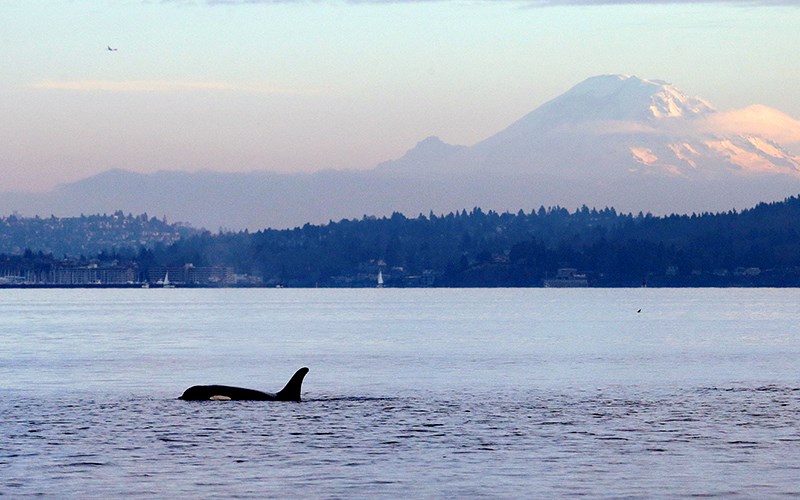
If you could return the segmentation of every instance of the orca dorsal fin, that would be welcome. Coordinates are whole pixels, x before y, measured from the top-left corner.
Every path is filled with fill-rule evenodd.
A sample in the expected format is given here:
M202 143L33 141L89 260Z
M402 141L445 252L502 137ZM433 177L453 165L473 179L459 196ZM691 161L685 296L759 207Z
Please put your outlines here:
M306 367L301 368L295 373L282 390L275 394L275 398L279 401L300 401L301 387L305 376L310 370Z

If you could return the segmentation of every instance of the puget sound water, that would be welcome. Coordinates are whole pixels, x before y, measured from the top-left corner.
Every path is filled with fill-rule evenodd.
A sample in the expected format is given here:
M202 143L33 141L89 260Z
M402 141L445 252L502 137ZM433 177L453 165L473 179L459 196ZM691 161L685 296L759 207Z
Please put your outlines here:
M800 291L792 289L375 289L367 290L217 289L81 290L0 290L0 493L10 497L105 498L123 497L234 498L422 498L680 497L703 496L756 498L800 496ZM301 366L308 366L301 403L261 402L188 402L175 399L190 385L220 383L276 392Z

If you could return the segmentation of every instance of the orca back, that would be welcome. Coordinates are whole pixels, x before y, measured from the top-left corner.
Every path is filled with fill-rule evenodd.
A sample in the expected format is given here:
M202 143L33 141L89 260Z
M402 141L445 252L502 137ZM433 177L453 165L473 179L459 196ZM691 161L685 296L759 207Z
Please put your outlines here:
M247 400L264 401L275 400L275 395L256 390L244 388L221 385L197 385L187 389L179 398L183 400Z
M186 389L179 399L196 401L201 400L242 400L265 401L294 401L299 402L301 399L300 395L304 378L309 370L306 366L296 372L282 390L275 394L260 391L252 389L221 385L197 385Z

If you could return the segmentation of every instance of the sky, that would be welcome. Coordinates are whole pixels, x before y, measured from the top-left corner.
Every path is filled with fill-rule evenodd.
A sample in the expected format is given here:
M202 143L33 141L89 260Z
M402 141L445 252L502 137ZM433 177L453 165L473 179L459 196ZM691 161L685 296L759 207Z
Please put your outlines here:
M432 134L451 144L474 145L592 75L621 73L668 81L689 95L705 98L721 111L762 103L800 119L800 1L586 0L117 0L0 0L0 191L45 191L116 167L141 172L181 170L309 172L327 169L365 169L398 157Z

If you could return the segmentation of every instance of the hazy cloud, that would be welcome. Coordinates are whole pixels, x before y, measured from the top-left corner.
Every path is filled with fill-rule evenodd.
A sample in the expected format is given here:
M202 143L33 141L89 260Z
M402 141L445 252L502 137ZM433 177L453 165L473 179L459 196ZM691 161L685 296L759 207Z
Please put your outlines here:
M637 121L591 121L559 127L556 132L599 135L634 134L677 136L686 133L739 136L759 136L783 145L800 144L800 121L775 109L761 105L752 105L745 108L722 112L715 112L690 120L663 119L648 123Z
M265 85L248 85L226 82L165 81L146 81L142 80L126 81L93 80L73 81L55 81L49 80L32 83L31 88L43 90L88 91L121 92L161 92L195 90L202 91L232 91L275 94L310 94L319 93L319 90L309 90L282 88Z
M760 105L753 105L746 108L724 112L714 113L707 118L708 129L730 134L751 135L762 136L779 143L787 144L800 143L800 121L775 109Z
M800 0L340 0L347 3L356 4L387 4L410 3L441 3L448 2L453 3L457 2L468 3L500 3L513 4L536 7L614 5L655 5L678 4L716 4L750 6L795 6L800 7ZM199 0L199 2L213 5L277 4L298 3L312 3L335 2L336 0ZM163 0L167 2L185 2L185 0Z
M581 6L604 5L655 5L678 4L717 4L751 6L800 6L800 0L530 0L525 3L535 6Z

